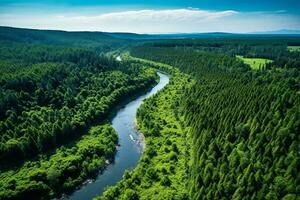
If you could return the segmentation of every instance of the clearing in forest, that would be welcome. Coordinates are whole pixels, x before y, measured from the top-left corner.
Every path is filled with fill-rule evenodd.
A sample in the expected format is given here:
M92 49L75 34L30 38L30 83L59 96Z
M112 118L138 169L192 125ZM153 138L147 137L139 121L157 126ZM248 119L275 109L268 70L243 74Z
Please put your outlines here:
M251 69L255 70L259 70L264 68L267 63L273 62L273 61L269 59L257 58L246 58L242 56L235 56L240 59L246 64L250 65Z
M300 52L300 46L288 46L287 49L288 47L288 51L293 52Z

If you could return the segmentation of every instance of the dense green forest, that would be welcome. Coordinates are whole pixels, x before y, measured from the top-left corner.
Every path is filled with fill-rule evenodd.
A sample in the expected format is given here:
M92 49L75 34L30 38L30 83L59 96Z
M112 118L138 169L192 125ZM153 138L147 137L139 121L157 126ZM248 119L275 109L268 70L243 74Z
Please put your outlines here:
M1 143L0 150L0 163L22 160L29 157L37 153L45 151L54 146L64 143L72 135L78 134L87 127L95 120L104 119L108 112L122 97L145 87L154 82L154 74L147 70L141 74L141 68L131 67L122 67L127 70L120 71L117 63L111 58L96 55L95 53L83 50L70 50L58 49L51 47L47 49L40 47L31 49L25 45L26 51L20 51L18 46L14 52L18 52L17 56L2 54L4 64L12 62L17 65L9 65L3 68L5 72L0 78L1 88L1 100L0 105L2 112L0 118ZM31 62L27 60L23 61L27 57L26 54L34 57ZM46 59L41 61L40 53L44 55ZM8 47L6 53L13 47Z
M157 49L162 48L161 50L167 49L162 47L167 47L178 49L179 48L183 48L186 52L189 48L191 51L210 52L216 54L232 56L239 55L249 58L261 58L270 59L274 61L274 62L268 64L266 68L270 69L274 67L297 68L300 66L299 59L300 61L299 52L295 51L288 51L288 46L295 46L299 45L299 37L295 36L291 37L283 36L248 36L250 37L224 38L224 37L209 39L191 39L171 40L167 40L155 42L148 42L147 47L156 47L156 51ZM133 54L139 51L143 51L143 46L133 49Z
M130 40L126 39L118 38L103 32L70 32L64 31L44 30L26 29L7 27L0 27L0 41L17 43L41 45L49 45L69 47L77 47L91 49L100 52L105 52L110 51L116 48L124 47L130 45Z
M69 192L73 191L74 187L80 185L85 180L90 177L94 177L100 170L104 168L106 164L106 160L112 160L115 152L115 146L117 143L117 135L110 125L102 125L100 126L94 126L81 138L74 144L58 148L55 152L49 155L42 155L37 159L33 161L27 161L19 168L5 171L0 174L0 184L1 188L0 193L0 199L49 199L54 197L63 192Z
M118 138L117 134L110 124L109 117L116 107L152 87L157 81L156 70L169 74L170 82L164 89L144 102L138 110L136 115L138 128L145 137L145 149L137 167L133 170L124 174L123 179L114 186L107 188L103 195L95 199L127 199L131 200L166 199L182 200L189 199L270 199L297 200L300 195L300 52L288 50L300 45L299 37L295 36L203 35L192 39L162 39L158 36L115 33L47 31L0 27L0 199L52 199L71 192L89 178L93 178L114 160ZM253 69L245 59L268 59L264 66ZM122 51L122 61L117 61L115 57Z
M117 62L114 57L105 55L97 49L74 47L63 42L59 45L47 44L53 38L45 36L47 42L40 43L24 41L20 42L6 40L0 41L0 110L0 168L1 172L0 191L0 199L47 199L55 197L64 192L70 192L89 177L94 177L106 164L105 160L113 160L118 137L110 125L97 125L107 120L112 110L129 96L134 96L141 91L145 90L155 84L157 76L154 70L136 65L128 62Z
M188 48L180 43L172 47L165 47L165 43L154 43L154 45L139 47L132 50L131 54L138 57L168 64L178 67L181 71L192 75L196 82L190 89L182 90L184 94L178 111L184 116L184 122L190 131L192 139L191 163L189 171L189 182L188 187L190 199L296 199L300 192L299 156L300 98L299 94L300 84L299 64L287 66L289 62L299 57L299 53L289 53L285 48L284 54L278 53L278 60L284 59L288 61L282 65L278 62L269 66L269 70L257 71L251 71L249 67L236 58L225 53ZM265 57L260 54L258 49L257 57ZM235 53L243 55L242 51Z

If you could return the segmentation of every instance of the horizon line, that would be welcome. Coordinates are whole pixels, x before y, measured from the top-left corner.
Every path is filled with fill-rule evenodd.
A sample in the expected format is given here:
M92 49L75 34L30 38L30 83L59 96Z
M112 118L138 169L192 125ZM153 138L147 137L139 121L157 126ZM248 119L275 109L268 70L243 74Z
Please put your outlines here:
M125 32L119 31L121 32L115 31L117 32L113 31L112 32L108 31L94 30L73 30L53 29L34 28L28 27L6 26L4 26L0 25L0 27L4 28L23 29L31 30L44 31L55 31L68 32L72 33L76 32L80 33L81 32L98 33L102 33L121 34L128 34L147 35L165 35L194 34L210 34L217 33L230 34L249 35L256 35L254 34L263 35L269 35L267 34L276 35L300 35L300 31L300 29L277 29L265 31L245 32L247 33L239 32L225 32L219 31L199 32L151 32L140 33L136 32ZM275 32L279 32L282 31L292 31L299 32L299 33L273 33Z

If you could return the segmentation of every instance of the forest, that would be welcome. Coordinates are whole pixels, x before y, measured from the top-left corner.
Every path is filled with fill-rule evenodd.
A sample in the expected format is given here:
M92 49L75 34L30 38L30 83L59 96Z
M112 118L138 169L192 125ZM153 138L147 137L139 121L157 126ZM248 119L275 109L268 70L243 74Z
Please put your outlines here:
M178 67L181 71L191 75L197 81L188 89L182 90L181 103L177 111L184 117L184 123L191 135L191 143L192 147L187 188L190 199L297 199L299 195L300 177L299 170L299 129L300 125L299 110L300 97L299 92L300 81L298 59L299 53L292 53L285 50L279 51L273 63L267 64L267 69L255 71L235 57L217 51L189 48L181 43L173 47L165 47L165 43L154 43L154 45L139 47L131 51L131 55ZM262 50L257 47L250 50L258 57L263 58ZM236 51L237 55L246 55L241 51ZM295 65L288 65L288 63L295 63Z
M100 125L107 121L108 116L117 105L127 96L133 95L150 87L155 83L157 78L154 70L141 67L125 62L121 64L113 58L95 50L59 45L55 45L1 41L0 54L1 65L0 72L0 83L1 87L0 94L0 130L1 134L0 147L0 168L1 172L0 191L0 199L49 199L55 197L63 192L70 192L88 178L94 176L105 167L105 160L113 160L116 150L117 136L110 125Z
M152 38L147 35L95 32L78 32L46 31L0 27L0 199L54 199L73 192L89 179L94 179L112 163L118 151L118 134L111 125L111 115L124 103L146 92L159 82L157 71L167 74L170 80L167 86L141 104L136 113L136 122L139 132L144 136L145 148L136 168L126 172L117 184L106 188L103 194L94 198L101 200L123 199L135 200L162 199L166 200L235 199L269 199L298 200L300 192L300 52L296 50L300 43L299 36L204 35L200 38ZM119 62L115 56L120 56Z

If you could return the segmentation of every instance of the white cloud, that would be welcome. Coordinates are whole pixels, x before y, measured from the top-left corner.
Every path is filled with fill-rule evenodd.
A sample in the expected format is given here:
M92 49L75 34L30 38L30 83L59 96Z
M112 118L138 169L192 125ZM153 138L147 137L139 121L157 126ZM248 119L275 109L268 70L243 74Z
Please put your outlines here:
M219 18L228 16L238 13L235 11L210 11L195 9L174 9L172 10L149 10L129 11L119 12L104 14L97 16L94 17L95 19L100 20L120 20L127 19L125 20L155 21L159 21L163 20L168 21L174 21L181 20L179 21L200 20L206 20Z
M102 14L84 15L80 15L80 11L70 14L66 13L44 14L39 13L35 15L25 14L4 13L0 14L0 25L47 29L80 30L100 31L123 32L151 33L166 32L209 32L213 31L236 32L244 32L272 30L285 28L288 29L300 29L299 16L291 16L283 11L243 13L232 10L217 11L188 8L189 9L175 9L153 10L140 10L124 11L105 13L101 10Z

